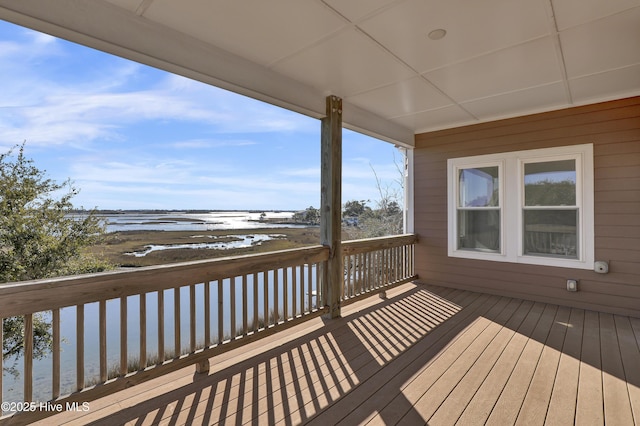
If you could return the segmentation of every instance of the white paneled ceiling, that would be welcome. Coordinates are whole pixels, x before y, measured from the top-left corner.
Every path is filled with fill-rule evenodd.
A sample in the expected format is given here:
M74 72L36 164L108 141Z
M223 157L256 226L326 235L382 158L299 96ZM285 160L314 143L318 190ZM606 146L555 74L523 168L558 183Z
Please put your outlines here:
M346 126L393 141L411 146L413 134L640 94L640 0L237 0L58 0L50 3L39 0L0 0L0 18L178 73L318 117L323 115L324 96L334 94L343 98ZM446 35L437 41L429 37L430 31L444 28Z

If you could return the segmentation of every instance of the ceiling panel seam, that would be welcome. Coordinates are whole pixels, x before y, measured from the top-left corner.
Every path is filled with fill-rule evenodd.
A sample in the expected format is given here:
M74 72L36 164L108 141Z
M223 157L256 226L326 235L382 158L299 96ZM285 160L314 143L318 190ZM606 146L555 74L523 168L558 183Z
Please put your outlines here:
M291 58L310 48L312 48L334 37L349 28L353 28L354 24L345 16L322 0L317 0L316 2L344 21L344 25L331 32L325 34L319 38L289 53L266 64L267 68L271 69L275 68L278 64Z
M309 49L317 46L337 36L341 33L350 29L353 29L354 26L350 23L346 21L345 25L331 32L326 34L315 40L289 53L266 64L266 67L272 69L278 66L278 64L296 56L301 53Z
M155 0L142 0L136 10L136 15L141 16L142 16L151 5L154 1Z
M484 57L490 55L511 49L518 47L537 41L550 37L550 33L546 33L539 36L533 37L511 45L505 46L495 49L484 51L478 54L465 57L461 59L450 62L441 66L436 67L428 69L420 74L427 74L432 72L441 70L457 65Z
M425 113L433 112L450 108L453 106L460 107L457 103L455 104L447 105L434 108L430 108L423 110L412 112L412 113L396 115L397 116L388 117L388 119L392 120L409 117ZM470 118L474 120L479 121L474 115L469 113ZM467 111L463 109L465 112Z
M634 6L607 14L596 17L598 18L588 20L575 24L564 27L557 30L562 32L574 29L582 26L587 25L618 15L622 14L626 14L635 9L640 9L640 5L636 5L638 6ZM554 0L549 0L552 1Z
M569 105L573 105L573 99L569 83L564 55L556 18L552 0L545 0L545 7L548 17L548 23L552 38L555 52L563 83L566 100Z
M319 0L327 7L331 9L348 21L355 25L357 25L361 22L368 20L371 18L399 5L406 2L410 0L396 0L379 7L361 16L355 20L350 19L341 12L329 4L324 0Z
M624 70L628 68L631 68L640 66L640 63L632 63L634 64L630 64L622 66L611 68L604 70L575 76L570 78L569 81L574 81L579 79L586 78L599 75L617 71ZM637 89L640 90L640 87Z

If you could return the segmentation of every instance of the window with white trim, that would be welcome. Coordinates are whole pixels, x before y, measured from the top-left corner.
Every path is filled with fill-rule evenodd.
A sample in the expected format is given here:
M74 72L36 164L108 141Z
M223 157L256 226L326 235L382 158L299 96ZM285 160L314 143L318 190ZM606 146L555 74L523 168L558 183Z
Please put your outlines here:
M448 159L448 256L486 260L588 269L592 269L594 259L593 203L593 144L585 144L566 147L521 151L452 159Z

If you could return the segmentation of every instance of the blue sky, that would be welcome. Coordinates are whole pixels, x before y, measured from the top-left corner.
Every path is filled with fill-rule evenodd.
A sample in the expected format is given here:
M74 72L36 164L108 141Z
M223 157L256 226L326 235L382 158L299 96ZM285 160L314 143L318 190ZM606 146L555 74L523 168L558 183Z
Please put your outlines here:
M26 140L26 154L52 179L61 182L70 177L81 191L74 201L77 207L110 209L298 209L320 205L320 121L178 76L0 21L0 153ZM401 153L392 145L345 129L343 137L343 201L369 199L372 206L379 197L373 169L381 180L382 187L394 192L399 175L396 164L401 162Z

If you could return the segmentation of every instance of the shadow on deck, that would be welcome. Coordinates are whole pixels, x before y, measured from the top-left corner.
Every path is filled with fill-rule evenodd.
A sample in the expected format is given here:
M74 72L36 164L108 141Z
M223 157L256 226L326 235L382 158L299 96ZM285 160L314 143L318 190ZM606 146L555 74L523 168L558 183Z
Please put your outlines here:
M343 309L343 318L335 320L314 319L297 327L211 359L211 372L207 375L194 375L192 369L184 369L91 403L88 413L66 413L44 420L48 424L211 424L403 424L537 424L556 422L560 424L606 423L631 424L640 422L640 319L451 289L408 284L388 292L389 299L373 297Z

